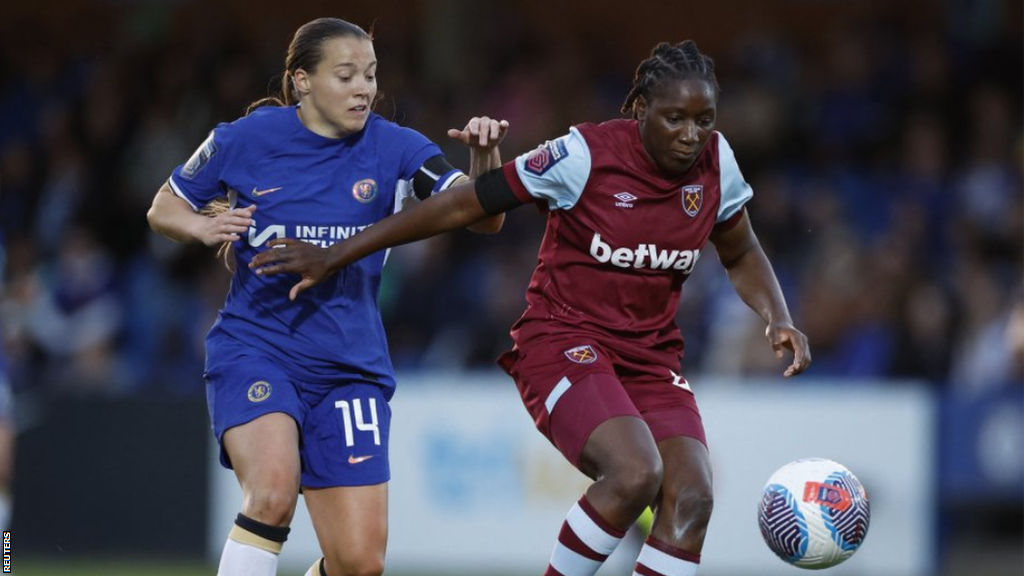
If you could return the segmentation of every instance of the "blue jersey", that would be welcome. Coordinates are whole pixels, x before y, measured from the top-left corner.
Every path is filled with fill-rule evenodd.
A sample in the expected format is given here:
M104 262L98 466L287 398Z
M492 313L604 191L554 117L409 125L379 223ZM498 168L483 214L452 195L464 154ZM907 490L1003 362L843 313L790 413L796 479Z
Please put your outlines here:
M244 344L275 360L298 378L314 382L363 381L394 388L394 377L377 300L386 253L382 250L348 266L324 282L302 293L294 303L288 299L288 291L299 279L292 275L256 276L247 264L271 239L289 237L327 247L350 236L392 214L402 201L411 194L411 180L427 159L441 155L439 147L422 135L371 114L363 130L344 139L330 139L312 132L299 120L296 107L292 107L263 107L230 124L219 124L189 161L175 169L169 181L174 192L197 210L219 197L227 196L232 207L257 206L247 237L234 243L235 271L224 307L207 337L208 356L222 344ZM438 188L452 182L451 173L438 178Z

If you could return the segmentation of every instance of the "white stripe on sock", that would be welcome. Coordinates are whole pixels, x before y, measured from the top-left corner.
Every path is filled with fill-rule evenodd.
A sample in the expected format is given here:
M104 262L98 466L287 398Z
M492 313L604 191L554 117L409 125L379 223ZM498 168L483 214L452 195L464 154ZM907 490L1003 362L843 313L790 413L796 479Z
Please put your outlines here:
M638 564L642 564L648 568L667 576L696 576L698 565L694 563L669 555L645 543L642 548L637 560Z
M609 555L615 550L621 539L606 532L587 514L577 502L568 513L566 520L570 527L580 540L592 550L603 555Z
M601 561L592 560L581 555L558 542L555 547L551 557L550 564L554 569L565 576L592 576L600 567L602 563Z

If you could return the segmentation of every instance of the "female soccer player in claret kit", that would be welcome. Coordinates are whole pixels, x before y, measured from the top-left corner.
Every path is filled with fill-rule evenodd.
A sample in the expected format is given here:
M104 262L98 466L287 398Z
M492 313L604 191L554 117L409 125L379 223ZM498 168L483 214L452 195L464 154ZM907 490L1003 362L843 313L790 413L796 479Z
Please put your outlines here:
M206 379L209 411L224 465L234 470L243 491L243 504L222 553L218 576L274 576L301 488L323 554L306 576L380 575L383 571L387 532L389 404L396 384L376 300L386 253L380 252L349 267L333 280L315 288L299 305L287 301L289 280L255 275L246 264L274 238L286 238L326 247L386 218L412 196L427 198L466 177L447 163L438 146L414 130L400 127L374 114L377 63L370 34L341 19L323 18L305 24L295 33L286 58L282 98L256 102L248 115L232 123L218 125L190 160L177 168L156 196L148 216L153 229L173 239L214 245L230 241L236 268L224 307L207 337ZM448 133L471 147L471 177L501 165L497 147L508 125L483 117ZM230 209L211 216L199 211L225 195ZM500 228L503 216L480 221L474 230L493 233Z
M637 69L634 85L621 110L632 118L574 126L569 133L470 183L433 198L326 250L285 240L271 242L280 248L259 253L252 264L262 276L292 272L302 277L289 293L293 299L334 273L346 274L350 263L384 248L437 234L531 202L547 213L547 228L527 295L528 307L511 331L515 346L498 361L514 380L538 428L571 463L595 481L567 515L545 575L591 576L614 550L627 530L649 504L655 512L651 534L641 548L634 574L642 576L692 576L696 574L712 508L712 479L704 429L691 384L682 376L683 339L674 321L682 286L710 240L739 296L765 321L767 341L781 359L786 348L794 355L783 376L794 376L806 370L812 360L806 337L794 327L778 281L753 231L745 207L752 195L725 136L714 130L719 89L712 60L690 40L676 45L659 43Z

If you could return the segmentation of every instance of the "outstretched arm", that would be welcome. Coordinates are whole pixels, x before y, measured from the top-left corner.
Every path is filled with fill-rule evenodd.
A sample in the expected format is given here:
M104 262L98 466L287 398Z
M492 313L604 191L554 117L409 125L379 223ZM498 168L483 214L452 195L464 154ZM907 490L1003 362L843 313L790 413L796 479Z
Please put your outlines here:
M249 264L260 275L291 273L301 275L301 280L291 289L289 297L294 300L300 292L319 283L345 266L377 251L437 235L447 231L462 228L521 204L511 193L502 171L498 168L475 180L456 186L442 194L436 194L416 205L384 219L348 239L326 248L322 248L290 238L276 239L268 243L269 248L257 254Z
M151 228L158 233L178 242L200 242L208 246L215 246L223 243L240 240L240 235L246 233L252 222L251 216L255 210L255 204L243 209L234 209L212 216L196 213L186 201L174 194L169 184L165 182L155 196L152 205L147 214L147 218Z
M765 334L777 357L782 358L784 349L789 349L793 354L793 359L782 375L788 377L803 373L811 364L811 355L806 336L794 327L784 296L774 272L753 230L745 211L739 222L728 230L713 233L711 239L734 287L741 299L767 323Z

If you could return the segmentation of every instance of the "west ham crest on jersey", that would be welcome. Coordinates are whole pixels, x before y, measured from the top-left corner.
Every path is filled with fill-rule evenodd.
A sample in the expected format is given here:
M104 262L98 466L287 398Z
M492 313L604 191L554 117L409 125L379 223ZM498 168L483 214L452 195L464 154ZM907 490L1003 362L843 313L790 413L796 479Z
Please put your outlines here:
M563 140L558 140L550 141L531 152L525 160L524 166L526 171L530 173L538 176L542 175L561 160L568 156L568 152Z
M683 209L689 216L694 217L698 214L702 206L703 190L703 185L689 185L681 187Z
M575 363L584 364L589 364L595 362L597 359L596 351L589 345L585 345L566 350L564 353L568 359Z

